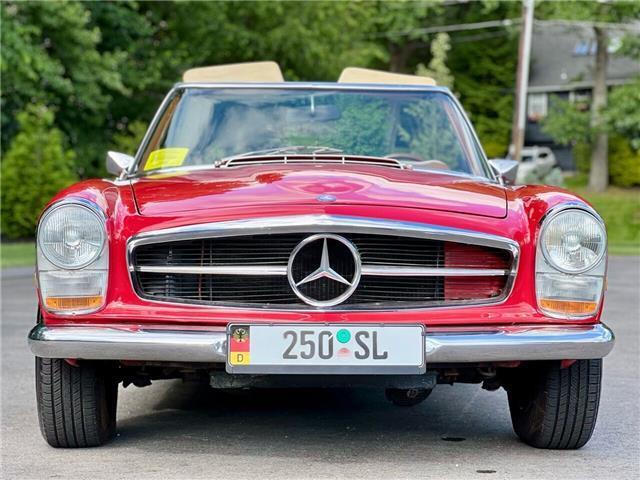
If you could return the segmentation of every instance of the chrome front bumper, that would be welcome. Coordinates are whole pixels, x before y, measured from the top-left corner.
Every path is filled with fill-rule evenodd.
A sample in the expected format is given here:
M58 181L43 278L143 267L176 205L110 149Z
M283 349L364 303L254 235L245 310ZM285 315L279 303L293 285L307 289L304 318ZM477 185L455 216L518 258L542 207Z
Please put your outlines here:
M613 332L604 324L578 326L574 325L560 326L535 325L531 326L427 328L425 343L427 364L442 363L465 363L542 360L585 359L602 358L610 352L615 342ZM205 330L168 329L164 327L153 328L65 326L52 326L38 325L29 333L29 345L33 353L38 357L101 360L155 361L164 362L202 362L221 363L226 361L227 350L226 331L223 327Z

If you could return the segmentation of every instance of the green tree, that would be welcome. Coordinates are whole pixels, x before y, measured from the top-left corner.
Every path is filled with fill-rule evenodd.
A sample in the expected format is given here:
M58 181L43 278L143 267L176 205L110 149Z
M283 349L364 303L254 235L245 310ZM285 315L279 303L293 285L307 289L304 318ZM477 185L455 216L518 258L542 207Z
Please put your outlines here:
M38 214L51 197L61 189L77 180L73 172L74 152L65 148L62 131L54 127L54 115L52 111L42 106L29 106L17 116L19 130L3 158L1 173L2 174L1 207L2 235L8 238L23 238L33 236Z
M536 13L545 18L553 18L578 22L584 22L592 28L596 43L596 52L594 64L594 84L592 94L592 103L590 111L591 151L591 165L589 179L589 189L596 191L603 191L607 188L609 181L608 137L607 118L606 112L608 100L607 77L607 68L609 60L609 31L617 24L637 20L640 16L640 2L632 1L607 2L603 1L596 2L590 1L553 2L542 2ZM638 39L633 39L634 44Z
M77 170L83 177L101 173L105 150L113 133L121 121L119 116L135 115L136 104L127 105L122 112L114 106L114 99L130 98L138 83L143 89L147 77L154 79L142 58L134 56L142 51L137 41L141 35L148 40L153 32L143 16L135 10L136 3L85 3L71 1L67 2L2 2L2 14L2 147L4 151L18 130L17 114L33 102L48 105L56 110L55 124L64 134L70 146L76 153Z
M615 186L627 186L640 185L640 77L633 82L613 88L608 96L607 108L603 112L603 122L598 131L594 131L591 121L591 113L585 104L576 104L555 97L551 98L549 115L542 121L543 131L550 135L559 143L573 146L574 157L579 172L588 175L591 169L591 161L594 139L600 131L611 137L607 140L608 177Z
M446 63L448 53L451 48L449 35L445 33L439 33L432 42L431 49L432 58L426 68L423 63L418 64L416 74L422 76L433 78L438 84L453 89L454 79L452 74Z
M634 149L640 152L640 77L637 77L634 81L628 84L616 87L611 92L609 96L609 104L604 114L609 130L627 138Z

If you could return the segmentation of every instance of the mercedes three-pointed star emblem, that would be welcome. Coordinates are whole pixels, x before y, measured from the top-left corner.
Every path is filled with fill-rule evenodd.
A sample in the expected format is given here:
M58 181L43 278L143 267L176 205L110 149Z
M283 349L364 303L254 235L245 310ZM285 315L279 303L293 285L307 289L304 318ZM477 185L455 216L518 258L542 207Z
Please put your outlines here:
M325 307L337 305L348 299L358 286L361 273L361 265L359 253L354 245L344 237L332 234L317 234L306 238L296 246L290 256L287 273L290 285L296 295L307 304L319 307ZM303 293L300 287L323 279L345 285L346 289L337 293L334 297L321 299L313 298L307 293ZM320 261L318 268L305 275L304 268L309 268L304 265L298 264L299 254L305 250L310 249L309 253L317 255L317 250L321 246ZM352 262L352 266L346 265L346 272L338 272L332 266L330 255L329 240L335 241L333 249L343 249L342 256L341 266L345 268L345 263ZM294 269L297 275L303 274L302 278L298 279L294 278Z

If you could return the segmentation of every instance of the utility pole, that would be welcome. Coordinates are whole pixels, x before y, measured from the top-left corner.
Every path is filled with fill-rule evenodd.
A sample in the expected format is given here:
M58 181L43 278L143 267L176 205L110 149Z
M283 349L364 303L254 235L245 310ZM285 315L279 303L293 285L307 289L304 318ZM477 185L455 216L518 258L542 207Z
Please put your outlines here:
M534 0L523 0L522 4L522 22L519 45L519 50L516 85L516 97L513 120L510 152L511 158L520 161L524 140L526 120L527 95L529 74L534 6Z

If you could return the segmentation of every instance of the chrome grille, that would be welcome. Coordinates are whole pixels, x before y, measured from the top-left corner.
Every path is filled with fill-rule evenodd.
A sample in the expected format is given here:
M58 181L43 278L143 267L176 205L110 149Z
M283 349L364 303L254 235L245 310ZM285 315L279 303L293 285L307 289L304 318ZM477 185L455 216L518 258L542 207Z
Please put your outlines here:
M134 246L131 251L130 264L135 289L142 298L170 302L236 306L310 309L293 292L286 275L289 257L296 246L311 233L303 232L223 236L172 241L160 241ZM506 295L513 272L513 252L509 249L424 238L395 235L340 231L340 235L351 242L359 252L362 264L362 277L354 294L336 308L348 309L411 308L497 301ZM317 283L304 288L316 288L310 295L315 298L332 297L340 293L340 285ZM340 268L340 258L335 258L336 268Z

